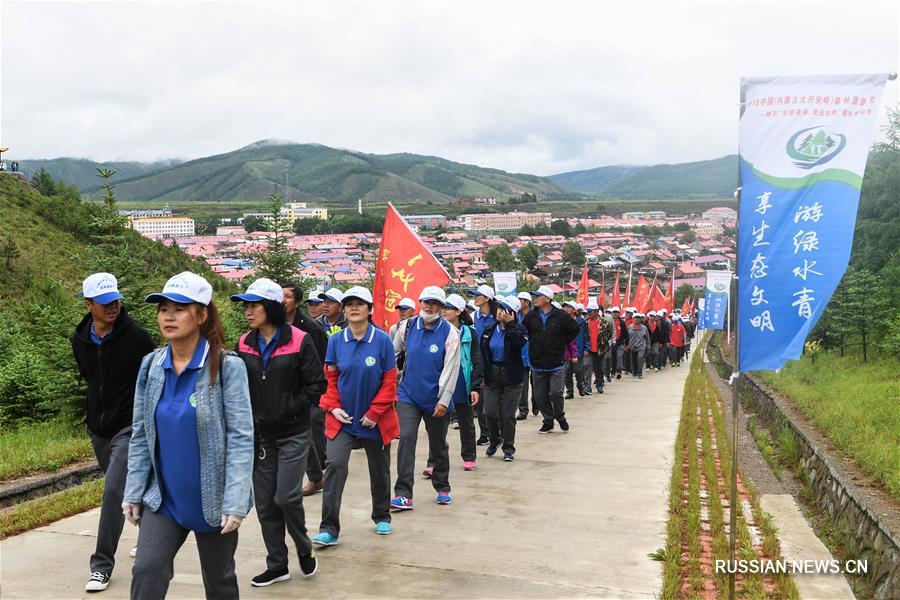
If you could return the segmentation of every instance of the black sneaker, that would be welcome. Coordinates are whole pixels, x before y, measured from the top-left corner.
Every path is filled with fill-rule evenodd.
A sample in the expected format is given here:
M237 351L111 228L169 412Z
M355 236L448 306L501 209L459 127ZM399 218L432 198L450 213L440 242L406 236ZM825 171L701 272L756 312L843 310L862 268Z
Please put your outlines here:
M491 457L495 455L497 451L498 447L498 445L492 444L491 443L486 450L486 456Z
M288 569L277 571L267 570L251 579L251 585L255 587L265 587L278 582L289 580L291 577Z
M573 399L574 397L574 393L572 392L567 392L564 397L566 399Z
M318 566L318 561L316 552L312 551L308 554L304 555L300 555L299 560L302 573L304 577L311 577L316 573Z
M85 586L85 591L90 592L97 592L104 591L108 587L110 579L110 574L99 572L92 572L88 581Z
M590 387L589 387L584 390L582 395L592 395L592 391L591 391Z
M586 395L585 390L586 389L583 388L579 389L579 395L580 397L584 397Z
M517 421L525 420L527 419L528 413L526 412L519 412L516 418Z
M489 439L486 435L481 435L476 442L476 445L481 446L487 445L489 443Z
M597 390L598 394L604 394L604 387L598 387Z
M532 412L534 416L537 416L539 414L539 410L536 406L532 408Z
M621 372L617 372L616 377L617 381L619 379L621 379Z
M551 423L544 423L537 433L542 434L543 434L551 432L554 430L554 425Z
M504 452L504 455L503 460L506 462L512 462L514 459L514 454L511 452Z
M569 425L566 419L562 418L563 419L558 419L559 424L562 431L567 432L569 429Z

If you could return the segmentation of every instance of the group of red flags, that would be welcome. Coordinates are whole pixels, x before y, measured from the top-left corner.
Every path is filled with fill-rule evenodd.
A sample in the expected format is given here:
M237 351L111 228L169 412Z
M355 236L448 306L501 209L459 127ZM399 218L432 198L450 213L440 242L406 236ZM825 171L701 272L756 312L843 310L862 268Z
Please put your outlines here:
M389 204L384 225L375 274L373 290L374 311L373 322L386 329L400 319L396 304L406 296L416 302L423 288L430 285L444 287L450 280L449 274L391 204ZM657 276L650 284L641 274L633 298L631 293L632 283L629 275L626 293L623 299L617 272L608 306L619 306L624 313L625 306L634 306L639 313L665 308L671 313L674 307L674 275L664 295L657 284ZM586 305L590 299L587 265L585 265L575 301ZM601 291L596 298L600 306L606 306L605 271L602 276ZM693 299L686 299L681 312L693 312Z
M643 275L640 275L633 297L631 292L633 278L629 275L624 298L622 295L617 272L609 298L609 307L618 306L624 313L625 307L632 306L639 312L658 311L664 308L670 313L674 311L674 274L664 295L659 287L656 274L651 284ZM589 296L589 283L587 265L584 265L576 301L586 305ZM606 297L605 272L602 273L601 290L597 297L598 306L606 307ZM685 298L681 311L685 313L693 313L694 298Z

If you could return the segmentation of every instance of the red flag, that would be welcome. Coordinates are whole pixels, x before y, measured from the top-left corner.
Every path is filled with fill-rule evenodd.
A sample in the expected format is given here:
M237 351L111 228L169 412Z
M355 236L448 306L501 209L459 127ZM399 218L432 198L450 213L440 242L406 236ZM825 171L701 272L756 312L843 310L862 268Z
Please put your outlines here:
M587 264L585 263L576 298L576 302L585 305L588 303L589 295L589 282Z
M673 272L673 278L671 279L665 295L665 307L669 314L673 313L674 307L674 287L675 283L674 276L674 270Z
M654 284L651 292L650 299L650 310L658 311L665 307L665 298L658 286L659 285Z
M621 291L619 285L619 273L617 272L612 291L611 292L611 303L613 307L617 306L622 308L621 299Z
M605 299L605 270L602 270L601 285L601 289L598 295L598 304L601 308L606 306Z
M433 285L443 288L450 280L448 273L395 209L392 204L388 204L381 242L376 264L373 291L374 310L373 319L375 324L386 329L400 320L396 305L403 297L409 297L415 301L426 286Z
M651 289L650 285L642 274L638 282L635 293L633 304L638 311L643 313L647 311L646 305L649 300Z
M681 310L682 314L687 314L691 312L691 305L689 301L689 298L686 296L683 302L683 304Z

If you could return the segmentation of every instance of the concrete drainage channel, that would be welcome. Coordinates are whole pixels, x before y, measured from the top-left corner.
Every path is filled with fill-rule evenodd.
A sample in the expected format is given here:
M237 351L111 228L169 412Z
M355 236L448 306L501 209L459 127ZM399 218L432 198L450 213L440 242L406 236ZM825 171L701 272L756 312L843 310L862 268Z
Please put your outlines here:
M104 475L96 461L67 466L54 473L43 473L18 479L0 484L0 511L25 501L41 497L76 486L84 482L100 478Z

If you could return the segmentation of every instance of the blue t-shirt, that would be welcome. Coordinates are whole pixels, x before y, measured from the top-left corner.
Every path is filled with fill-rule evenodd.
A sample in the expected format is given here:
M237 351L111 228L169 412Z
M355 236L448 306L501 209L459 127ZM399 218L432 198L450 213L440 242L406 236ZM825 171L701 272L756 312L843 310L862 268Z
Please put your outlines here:
M96 334L93 321L92 321L90 329L90 337L93 342L97 345L101 345L109 339L111 335L112 331L101 337Z
M489 313L485 316L481 312L479 307L473 314L474 327L475 327L477 338L479 341L485 330L496 322L493 314Z
M494 329L489 341L489 347L491 354L491 360L495 363L505 363L505 336L506 332L498 326Z
M381 440L381 435L377 427L367 428L362 425L363 418L370 407L373 399L380 389L384 373L397 367L391 338L384 331L369 324L368 329L360 340L356 340L348 328L329 337L325 360L326 365L335 365L339 371L338 388L342 408L353 418L351 424L344 424L340 430L354 437Z
M411 324L406 334L406 361L403 378L398 389L398 401L416 406L424 412L432 413L438 401L439 381L444 365L446 350L446 340L452 326L441 317L429 328L424 325L421 317L417 317Z
M174 371L170 346L165 349L166 354L162 365L165 371L165 382L163 391L155 413L157 436L156 456L162 490L162 502L159 511L186 529L198 532L218 532L219 527L209 526L203 515L200 479L200 452L197 426L195 389L198 376L207 358L209 344L202 336L190 361L180 375Z
M280 336L280 328L276 328L273 336L267 344L261 333L257 330L257 338L258 346L261 357L261 361L264 369L267 368L268 361L272 353L278 344Z

